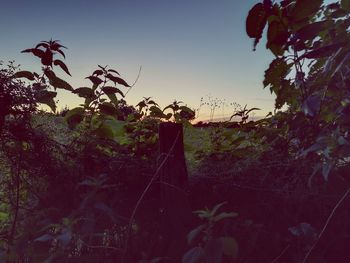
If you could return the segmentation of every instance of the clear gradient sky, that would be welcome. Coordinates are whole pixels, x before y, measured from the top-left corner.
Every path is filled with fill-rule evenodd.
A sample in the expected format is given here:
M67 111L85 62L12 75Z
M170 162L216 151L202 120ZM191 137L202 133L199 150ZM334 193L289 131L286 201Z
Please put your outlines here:
M129 103L134 104L141 100L143 96L151 96L163 106L171 103L174 99L183 101L193 108L197 108L201 98L208 95L250 107L258 107L262 109L257 115L263 115L273 110L274 98L267 89L263 89L262 83L264 71L273 57L261 42L256 52L252 52L252 41L245 35L245 19L249 9L258 1L252 0L100 0L63 0L59 1L45 0L13 0L2 1L0 9L1 38L0 47L0 61L14 60L21 65L21 69L34 70L40 69L38 59L28 54L20 54L21 50L32 47L41 40L58 39L66 46L66 63L72 73L72 77L61 75L76 88L90 84L89 80L84 79L99 65L107 65L118 70L129 83L133 83L142 64L141 76L136 86L131 90L126 99ZM61 107L65 105L72 107L80 103L77 97L61 91L59 98ZM202 109L200 118L205 119L208 115L208 110ZM225 114L230 115L230 110L226 109ZM216 117L222 117L219 111Z

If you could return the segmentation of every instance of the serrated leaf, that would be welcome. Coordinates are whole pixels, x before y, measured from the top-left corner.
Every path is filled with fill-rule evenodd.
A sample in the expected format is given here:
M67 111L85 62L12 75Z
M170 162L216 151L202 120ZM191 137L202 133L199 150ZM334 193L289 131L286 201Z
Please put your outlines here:
M126 87L130 87L130 85L122 79L118 77L112 75L112 74L109 73L105 76L115 83L117 83Z
M102 88L102 91L107 95L111 94L115 94L117 93L121 95L123 98L124 96L123 92L119 89L115 87L110 86L106 86Z
M89 79L94 85L99 85L104 81L99 78L95 76L90 76L85 78Z
M97 75L98 76L103 74L103 71L101 70L95 70L92 75Z
M78 94L79 97L87 98L91 98L95 96L95 94L93 90L91 88L87 87L80 87L76 89L73 92L73 93Z
M101 113L104 114L108 115L112 115L112 116L117 114L117 110L113 104L106 102L101 104L100 103L99 108Z
M56 88L63 89L70 91L74 91L73 87L70 84L63 80L57 77L52 77L54 78L48 79L50 80L50 84L54 87Z
M13 76L15 78L27 78L27 79L32 81L35 80L34 74L32 72L26 71L20 71L16 72Z
M116 75L120 75L116 70L112 69L108 69L108 72L112 72L118 74Z
M20 52L23 53L31 53L29 52L33 53L36 56L40 58L44 57L45 53L43 50L37 48L34 48L30 49L26 49Z
M313 39L322 31L326 28L326 25L327 21L321 21L310 24L309 24L299 29L296 33L297 36L302 42L305 41Z
M297 0L294 8L293 8L291 16L294 21L299 21L305 18L310 17L315 15L317 11L319 11L323 3L323 0Z
M255 51L256 46L261 38L262 36L263 31L267 21L266 12L263 4L261 3L257 3L259 4L254 5L249 12L246 21L246 30L247 34L250 38L254 38L254 48L253 48Z
M57 50L58 54L59 52L65 59L65 55L63 51L61 50Z
M311 59L315 59L325 57L327 57L331 55L335 52L339 50L344 44L346 44L345 42L341 42L339 43L333 44L317 48L306 53L299 57L299 60L306 58Z
M71 76L71 75L67 67L64 62L63 62L60 60L56 59L55 61L54 59L54 65L58 66L57 65L61 67L61 69L65 71L67 74Z
M267 34L267 41L266 48L268 48L277 56L283 55L284 51L283 49L289 37L289 33L287 28L281 22L273 21L273 22L269 24Z
M41 63L46 66L52 66L53 58L53 54L51 50L47 49L44 53L43 57L42 55L41 58Z
M56 104L54 100L57 94L57 92L50 91L44 90L40 90L40 91L36 93L36 98L39 103L45 104L49 106L54 113L56 110Z

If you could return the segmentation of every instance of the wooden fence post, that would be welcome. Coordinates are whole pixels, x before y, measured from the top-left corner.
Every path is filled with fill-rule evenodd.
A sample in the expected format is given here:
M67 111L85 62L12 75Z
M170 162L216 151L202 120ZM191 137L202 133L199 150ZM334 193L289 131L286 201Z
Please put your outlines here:
M161 201L163 213L163 242L164 240L163 248L164 256L167 256L179 262L187 246L186 237L189 230L189 226L191 218L191 211L187 196L188 182L188 176L184 152L183 135L183 128L182 124L168 122L159 124L159 134L160 152L159 165L162 165L160 173L161 193Z

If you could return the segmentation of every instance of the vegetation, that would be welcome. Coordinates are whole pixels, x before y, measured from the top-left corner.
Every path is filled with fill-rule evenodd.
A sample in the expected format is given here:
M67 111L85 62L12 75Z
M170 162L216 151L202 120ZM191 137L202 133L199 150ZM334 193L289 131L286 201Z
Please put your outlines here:
M86 78L91 81L91 87L74 88L54 72L61 70L70 76L69 69L64 62L66 47L54 40L42 41L34 47L22 51L40 59L42 69L41 73L18 69L12 61L0 71L0 262L217 262L348 262L349 226L348 196L350 189L349 170L350 144L349 140L350 86L350 1L344 0L325 5L322 0L291 0L277 1L266 0L251 7L246 22L247 35L254 40L254 50L266 31L266 46L275 56L265 74L263 85L276 95L275 112L259 120L250 120L249 115L258 108L237 107L229 122L192 125L196 112L178 100L162 109L151 97L145 97L135 106L128 105L124 97L133 86L123 79L116 69L100 66ZM158 130L160 124L165 122L179 123L184 127L184 146L189 176L187 186L181 189L175 184L170 186L179 192L173 203L188 203L193 213L187 213L185 207L177 215L178 225L165 219L162 187L165 183L160 172L167 160L172 158L176 140L168 153L160 152ZM84 99L84 103L74 108L57 113L56 101L57 89L64 89ZM188 237L178 235L185 245L175 256L169 252L174 245L172 238L177 229L186 229ZM220 102L210 99L211 119ZM53 113L39 111L40 104L48 106Z

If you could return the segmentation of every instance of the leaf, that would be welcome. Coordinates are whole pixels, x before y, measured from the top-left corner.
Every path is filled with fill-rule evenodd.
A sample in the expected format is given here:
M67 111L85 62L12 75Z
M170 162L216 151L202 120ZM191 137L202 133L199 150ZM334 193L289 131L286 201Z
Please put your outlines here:
M45 49L49 47L50 46L46 43L40 43L36 45L35 49L38 49L40 47L46 48Z
M182 263L201 263L205 260L205 256L204 251L201 247L195 247L186 252L182 259Z
M46 66L52 66L53 58L53 52L52 54L51 50L47 49L44 53L44 54L41 58L41 63Z
M20 52L23 53L27 53L31 52L32 53L36 56L40 58L43 58L45 54L46 53L42 50L35 48L31 49L27 49Z
M101 113L106 115L110 115L112 116L117 114L117 110L113 104L106 102L105 102L101 104L100 103L99 108Z
M156 106L152 105L154 106L152 106L149 108L150 112L150 116L153 117L160 118L164 118L165 115L164 114L162 110Z
M114 139L114 134L112 129L109 125L103 124L103 125L99 127L99 128L95 130L96 135L97 135L102 138L110 139Z
M255 50L258 43L262 36L263 31L267 21L266 12L263 4L261 3L257 3L259 4L254 5L249 12L246 21L246 32L249 37L255 39L253 47L254 51Z
M284 46L286 43L288 39L290 34L289 35L288 29L280 22L274 21L269 24L267 34L267 41L266 48L270 49L273 53L275 56L283 55L284 51Z
M65 116L65 120L66 120L70 129L74 129L84 118L84 109L80 107L78 107L73 109L72 109L67 112Z
M271 94L273 90L274 91L276 92L279 88L283 79L287 78L286 77L289 73L291 68L291 64L287 64L287 63L284 58L276 58L270 63L269 67L265 72L265 77L263 83L264 87L266 87L270 86Z
M100 85L103 81L99 78L95 76L90 76L85 78L89 79L94 85Z
M350 0L341 0L341 5L342 9L347 10L345 11L350 12Z
M112 75L112 74L109 73L105 76L115 83L121 84L122 85L126 87L130 87L130 85L128 84L122 79L118 77Z
M238 216L238 213L232 212L228 213L225 212L221 213L213 218L213 222L214 221L216 222L226 218L233 218Z
M119 89L115 87L110 86L106 86L102 88L102 90L106 95L119 93L123 98L124 96L123 92Z
M52 236L48 234L45 234L35 239L34 241L41 242L45 242L49 241L53 239L53 236Z
M35 94L36 96L37 101L40 103L48 105L54 113L56 110L56 104L54 100L57 94L57 92L50 91L44 90L40 90L39 92Z
M94 91L91 88L87 87L82 87L75 89L73 92L73 93L78 94L79 97L88 98L93 98L95 95Z
M63 51L59 50L56 51L59 53L65 58L65 55Z
M319 11L323 3L323 0L311 0L313 1L307 0L297 0L294 8L292 11L291 18L295 21L299 21L307 17L310 17L315 15L317 11Z
M98 76L103 74L103 71L101 70L95 70L92 75L97 75Z
M315 59L324 57L328 57L344 45L347 42L342 42L338 43L325 46L318 48L306 53L299 57L299 60L306 58L311 59Z
M305 41L314 39L321 31L325 30L327 21L320 21L310 24L309 24L299 29L296 33L297 37L302 41Z
M112 69L108 69L108 72L112 72L118 74L116 75L120 75L116 70Z
M63 62L60 60L56 59L55 61L54 59L54 65L58 66L57 65L61 67L63 71L64 70L68 75L72 76L71 75L67 67L64 62Z
M70 91L74 91L73 87L70 84L63 80L57 77L50 79L50 83L53 87L61 89L64 89Z
M222 247L223 245L223 251L224 255L234 257L232 258L237 258L238 254L238 244L236 240L234 238L230 237L221 237Z
M226 204L227 204L227 202L224 202L220 203L215 206L214 207L210 212L210 215L211 217L215 215L219 208Z
M312 94L306 99L302 105L302 110L305 114L310 116L313 117L319 112L321 104L321 98L319 94Z
M194 240L198 235L199 234L206 228L206 225L203 224L199 226L190 231L190 232L187 236L187 241L190 246Z
M16 72L13 76L15 78L27 78L27 79L32 81L35 80L34 74L32 72L26 71L20 71Z

